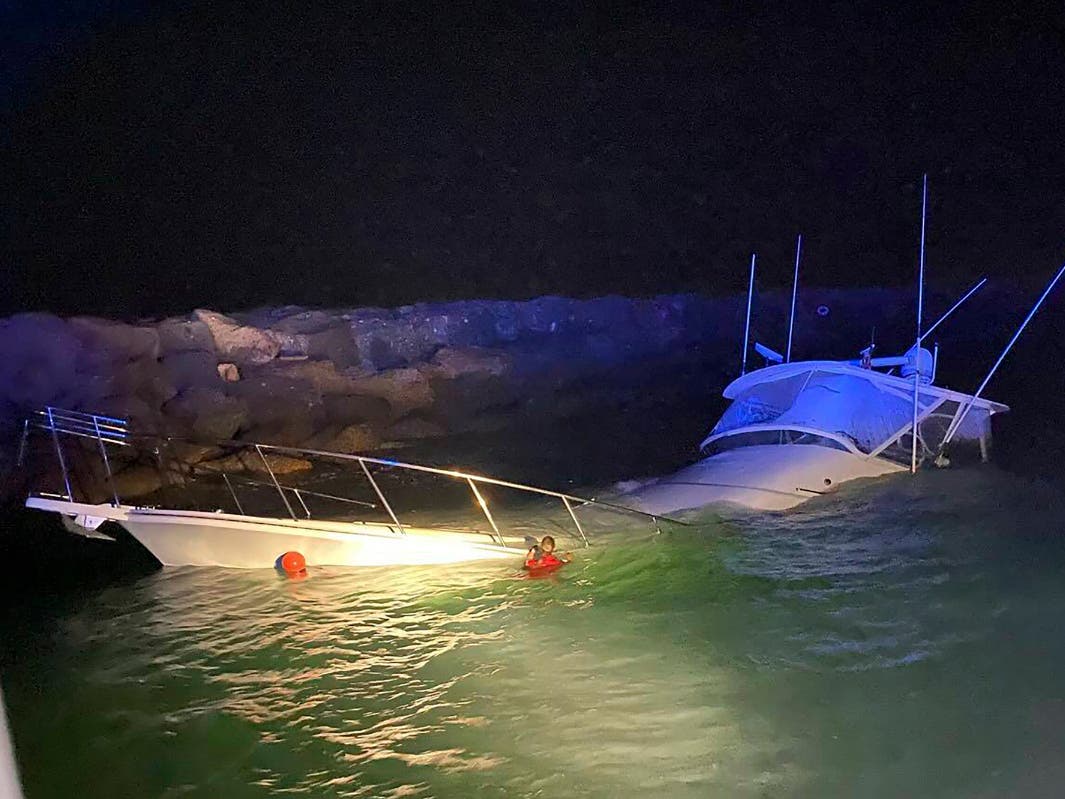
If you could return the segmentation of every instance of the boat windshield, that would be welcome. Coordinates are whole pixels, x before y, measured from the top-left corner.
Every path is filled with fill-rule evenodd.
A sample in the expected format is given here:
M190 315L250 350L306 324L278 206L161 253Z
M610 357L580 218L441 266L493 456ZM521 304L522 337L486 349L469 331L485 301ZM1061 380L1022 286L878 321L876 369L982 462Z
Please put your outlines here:
M711 445L732 437L714 438L731 431L752 426L772 426L771 436L793 427L821 431L851 440L862 453L908 462L910 455L909 429L912 425L913 405L911 384L898 380L898 384L873 379L858 370L812 369L808 371L784 373L778 380L761 380L740 391L712 431L706 444ZM962 404L942 390L928 385L919 391L920 449L924 455L938 449L950 422ZM956 436L959 440L986 441L990 432L989 409L977 406L970 410Z
M744 432L725 436L709 443L704 449L704 454L708 456L743 447L763 445L814 445L844 451L849 451L843 444L829 437L805 431L785 429L770 429Z

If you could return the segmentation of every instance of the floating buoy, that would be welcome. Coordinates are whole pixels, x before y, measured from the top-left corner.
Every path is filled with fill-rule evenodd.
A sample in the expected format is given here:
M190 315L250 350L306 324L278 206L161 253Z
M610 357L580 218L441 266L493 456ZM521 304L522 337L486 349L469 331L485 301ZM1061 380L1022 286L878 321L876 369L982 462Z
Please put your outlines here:
M306 561L304 557L301 553L294 551L288 551L281 555L276 564L284 572L289 575L297 575L306 572Z

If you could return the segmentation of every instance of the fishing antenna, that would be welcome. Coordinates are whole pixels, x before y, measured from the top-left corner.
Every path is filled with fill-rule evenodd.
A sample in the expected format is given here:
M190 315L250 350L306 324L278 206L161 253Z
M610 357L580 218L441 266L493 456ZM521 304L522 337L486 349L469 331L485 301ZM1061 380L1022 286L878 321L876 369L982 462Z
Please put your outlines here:
M789 322L786 355L785 362L790 363L791 358L794 322L797 291L801 251L802 241L802 234L799 233L797 239L794 270L793 285L789 318Z
M741 368L741 377L746 373L747 357L749 346L749 339L750 323L756 264L756 254L751 253L750 272L747 302L746 317Z
M921 214L921 230L919 256L919 271L916 331L916 337L914 349L914 380L912 426L911 467L911 474L916 473L917 463L919 394L921 357L923 299L924 287L925 253L927 197L928 191L927 172L923 177L922 205Z

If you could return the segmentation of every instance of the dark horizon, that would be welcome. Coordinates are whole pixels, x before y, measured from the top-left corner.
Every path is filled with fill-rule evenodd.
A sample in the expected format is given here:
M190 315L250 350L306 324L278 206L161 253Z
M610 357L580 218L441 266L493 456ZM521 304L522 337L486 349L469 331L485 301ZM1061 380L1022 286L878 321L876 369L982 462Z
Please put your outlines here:
M69 25L26 9L9 12L24 45L3 86L5 276L1 313L35 310L135 317L210 307L235 310L270 304L325 306L393 305L440 299L743 291L749 254L758 251L762 290L789 284L796 233L804 234L804 279L813 286L909 286L916 272L921 172L929 172L928 278L934 288L959 287L984 273L1005 281L1046 279L1065 254L1065 169L1059 129L1065 114L1065 11L1054 10L819 8L814 11L641 7L606 16L515 4L507 9L426 4L401 11L365 5L341 12L281 5L253 13L237 4L117 4L106 14L69 1Z

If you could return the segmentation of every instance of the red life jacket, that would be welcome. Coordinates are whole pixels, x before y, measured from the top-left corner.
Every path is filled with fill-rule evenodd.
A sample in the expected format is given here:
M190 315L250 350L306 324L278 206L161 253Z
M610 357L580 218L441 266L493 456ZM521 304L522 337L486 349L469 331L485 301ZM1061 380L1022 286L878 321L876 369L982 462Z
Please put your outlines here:
M552 553L548 553L539 558L528 557L524 565L525 569L531 571L542 571L557 568L564 564L564 561L560 560Z

